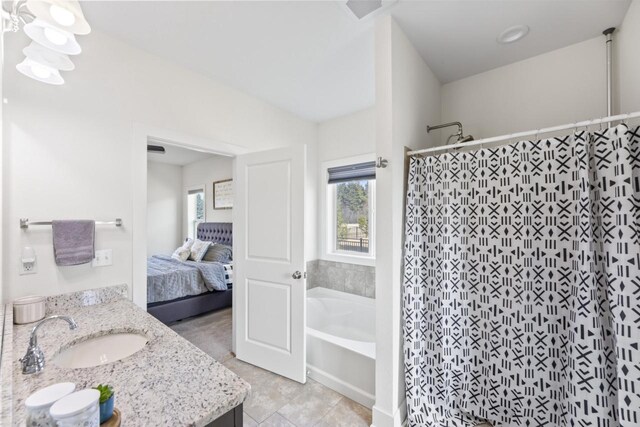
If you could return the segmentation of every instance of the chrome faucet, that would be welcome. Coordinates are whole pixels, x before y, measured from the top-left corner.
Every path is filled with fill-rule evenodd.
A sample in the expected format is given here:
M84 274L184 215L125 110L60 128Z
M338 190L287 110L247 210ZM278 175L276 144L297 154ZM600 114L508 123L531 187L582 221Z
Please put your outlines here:
M22 364L22 374L32 374L41 372L44 368L45 362L44 354L37 344L37 331L40 326L48 321L58 319L65 320L69 325L70 330L77 329L77 324L72 317L60 315L53 315L41 320L32 330L30 335L29 346L24 357L19 360Z

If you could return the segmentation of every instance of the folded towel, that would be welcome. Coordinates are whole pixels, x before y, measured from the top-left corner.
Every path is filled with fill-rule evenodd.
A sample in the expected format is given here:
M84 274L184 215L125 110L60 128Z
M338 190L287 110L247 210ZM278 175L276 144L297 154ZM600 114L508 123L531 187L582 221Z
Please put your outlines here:
M91 262L95 255L95 221L89 220L61 220L52 222L53 243L55 263L59 266L67 266L83 264Z

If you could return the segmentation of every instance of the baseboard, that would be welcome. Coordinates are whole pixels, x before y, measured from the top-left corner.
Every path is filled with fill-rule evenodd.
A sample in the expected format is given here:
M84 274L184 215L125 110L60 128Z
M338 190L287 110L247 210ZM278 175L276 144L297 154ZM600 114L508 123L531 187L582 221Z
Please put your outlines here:
M402 427L406 426L408 422L407 417L406 402L406 398L392 414L387 412L374 405L372 409L373 413L373 422L371 427Z
M355 401L368 408L372 408L375 402L375 396L374 396L359 388L347 383L332 375L314 366L307 364L308 376L323 385Z

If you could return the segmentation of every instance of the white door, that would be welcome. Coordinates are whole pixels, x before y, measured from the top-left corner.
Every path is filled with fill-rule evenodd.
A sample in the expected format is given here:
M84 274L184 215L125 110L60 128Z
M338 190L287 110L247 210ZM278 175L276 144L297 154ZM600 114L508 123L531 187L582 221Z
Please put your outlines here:
M239 359L300 382L306 382L306 298L304 239L304 203L306 146L294 147L241 155L236 158L234 192L234 306L236 355Z

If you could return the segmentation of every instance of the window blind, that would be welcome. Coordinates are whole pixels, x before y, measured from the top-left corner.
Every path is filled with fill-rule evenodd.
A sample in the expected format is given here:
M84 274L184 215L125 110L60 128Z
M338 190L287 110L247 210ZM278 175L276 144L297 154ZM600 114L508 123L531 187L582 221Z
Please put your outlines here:
M368 180L375 179L376 175L376 170L375 161L367 162L342 166L330 168L328 170L328 184L338 183L356 180Z

